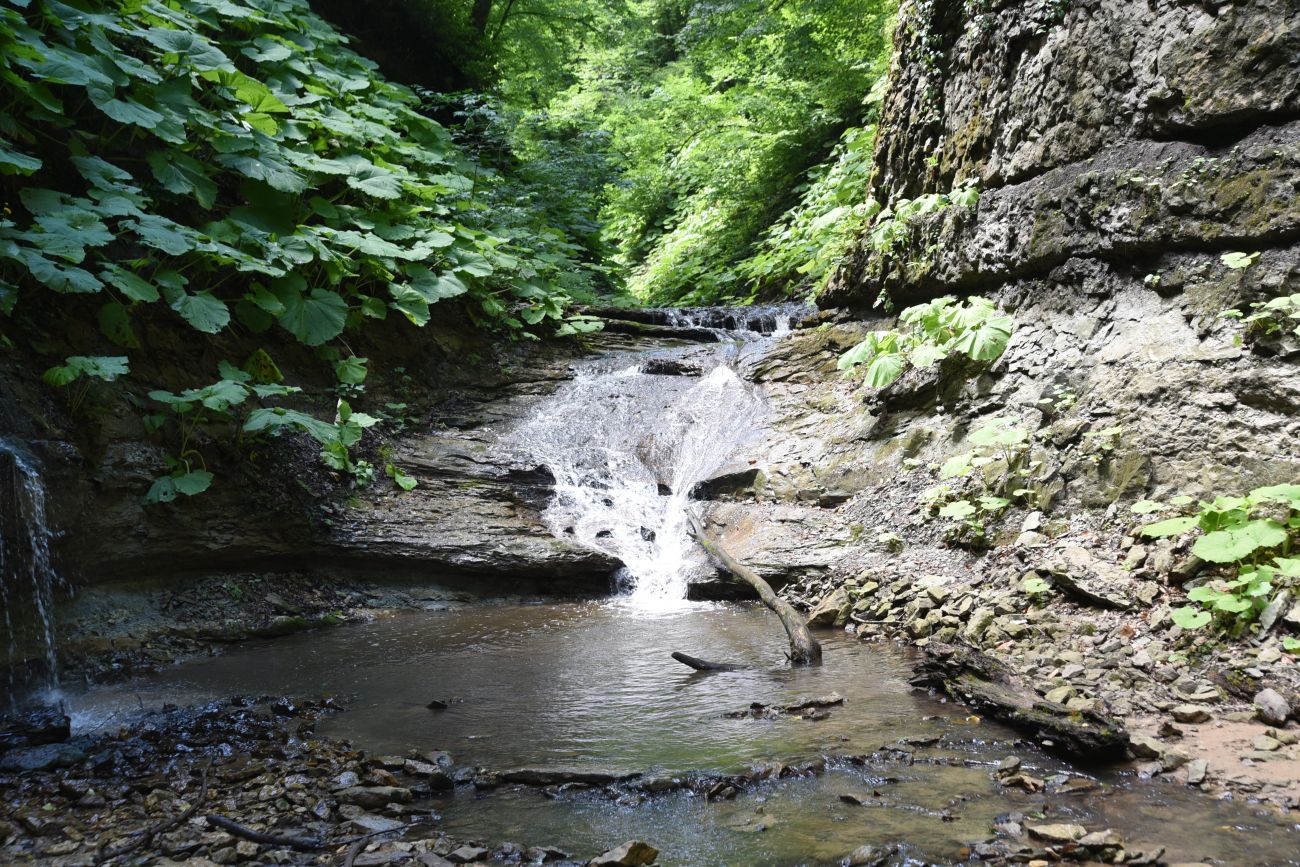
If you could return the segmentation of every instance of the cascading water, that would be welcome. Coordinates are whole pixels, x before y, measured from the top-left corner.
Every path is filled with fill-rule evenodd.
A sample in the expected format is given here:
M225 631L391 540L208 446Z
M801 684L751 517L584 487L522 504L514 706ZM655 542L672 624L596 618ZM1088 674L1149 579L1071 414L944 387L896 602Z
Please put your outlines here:
M657 351L592 362L516 431L515 440L528 457L547 466L555 477L555 493L543 515L549 527L558 536L610 554L623 562L629 602L643 608L671 608L684 602L690 574L705 567L704 555L688 536L686 511L694 487L728 464L759 431L766 412L762 397L735 369L742 353L756 349L766 337L751 326L776 335L789 330L791 308L758 308L746 318L733 312L701 311L663 311L664 324L713 328L722 323L745 330L718 329L720 342L713 346Z
M51 694L58 692L58 673L53 616L54 595L64 587L64 581L53 565L50 552L51 531L46 516L45 488L36 459L17 446L0 438L0 546L0 607L3 611L3 624L6 659L7 695L11 700L24 688L42 688Z

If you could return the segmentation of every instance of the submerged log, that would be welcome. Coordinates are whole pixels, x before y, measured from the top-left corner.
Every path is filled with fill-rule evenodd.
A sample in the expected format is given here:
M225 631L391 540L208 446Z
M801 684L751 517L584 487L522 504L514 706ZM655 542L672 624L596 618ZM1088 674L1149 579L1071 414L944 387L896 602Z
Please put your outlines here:
M926 657L914 668L913 686L940 690L984 715L1048 742L1053 746L1078 758L1100 761L1123 759L1128 741L1127 731L1116 721L1092 710L1074 710L1044 699L1017 678L1010 668L988 655L969 647L936 643L926 648Z
M697 671L730 671L741 670L745 666L725 663L717 663L704 660L679 652L673 652L671 655L673 659Z
M764 604L779 617L789 638L790 648L789 659L793 665L816 665L822 662L822 650L820 645L812 636L802 616L786 601L778 596L764 579L730 555L717 541L706 534L697 516L688 509L687 514L692 538L701 546L716 563L732 575L753 587Z

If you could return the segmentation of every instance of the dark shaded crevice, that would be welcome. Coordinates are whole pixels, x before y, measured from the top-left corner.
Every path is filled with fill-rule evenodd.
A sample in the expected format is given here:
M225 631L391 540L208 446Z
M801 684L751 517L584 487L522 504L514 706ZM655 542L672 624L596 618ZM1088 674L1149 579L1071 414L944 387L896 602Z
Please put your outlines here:
M1226 235L1215 238L1195 238L1146 241L1116 244L1104 250L1070 250L1030 260L997 273L970 272L957 281L942 283L926 282L915 284L912 292L902 288L888 290L889 297L897 304L916 303L951 293L974 294L989 294L1007 283L1026 280L1049 279L1052 271L1072 260L1079 259L1103 262L1113 269L1131 270L1139 263L1158 260L1169 253L1199 253L1207 255L1217 255L1228 252L1263 252L1288 249L1300 242L1300 225L1285 230L1251 235Z
M1281 112L1243 112L1241 117L1233 117L1211 126L1172 126L1164 128L1170 134L1162 136L1160 128L1143 137L1108 143L1066 163L1036 165L1026 171L1004 176L997 186L987 188L984 193L992 193L1031 182L1055 171L1061 171L1076 167L1083 167L1116 148L1149 143L1155 145L1181 144L1213 151L1226 151L1267 128L1281 128L1300 120L1300 109Z

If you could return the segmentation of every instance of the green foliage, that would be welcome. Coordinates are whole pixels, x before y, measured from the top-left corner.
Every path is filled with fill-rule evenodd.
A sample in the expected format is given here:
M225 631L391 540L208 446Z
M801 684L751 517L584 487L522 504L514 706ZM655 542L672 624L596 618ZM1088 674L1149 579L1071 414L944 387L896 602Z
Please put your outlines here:
M482 321L523 329L515 310L551 300L545 318L562 319L566 295L545 277L558 268L492 225L490 216L472 206L478 168L455 149L445 129L419 113L415 95L376 76L373 64L344 48L344 38L311 12L304 0L179 0L168 7L117 2L93 14L50 0L38 0L26 9L0 9L4 105L0 127L5 166L24 175L19 211L0 222L0 277L20 291L6 293L4 307L10 311L25 291L109 295L130 315L139 304L165 303L195 330L213 335L236 323L257 332L277 325L307 345L319 345L388 308L421 325L429 320L429 306L462 295ZM40 157L12 157L24 147Z
M1013 318L999 314L992 301L972 295L963 304L950 297L942 297L928 303L907 308L899 317L900 329L875 332L840 356L838 363L839 370L851 372L866 364L864 379L869 386L881 388L893 383L910 367L928 368L953 355L962 355L974 362L989 363L1000 357L1007 345L1014 327Z
M75 413L81 406L89 389L91 380L110 382L129 373L128 359L124 356L72 356L65 359L65 364L46 369L41 378L48 384L57 387L67 387L82 379L80 386L73 391L70 401L70 410Z
M864 200L875 100L863 101L886 71L893 0L807 0L779 5L753 0L684 4L671 0L645 0L612 17L602 17L602 3L569 3L570 14L598 20L592 27L604 38L590 41L577 56L564 87L531 111L546 139L573 137L575 129L598 135L618 172L602 189L599 219L603 241L614 250L613 264L633 295L653 303L705 303L750 297L754 290L777 291L788 280L790 290L811 286L839 255L839 242L862 217L850 211ZM506 93L520 100L518 88L507 84Z
M910 199L899 199L878 213L867 236L867 243L875 251L881 253L891 253L907 236L912 223L922 217L945 210L950 206L975 207L979 198L978 183L976 179L968 179L948 193L929 193Z
M1221 262L1230 269L1239 270L1250 267L1260 255L1258 252L1251 253L1235 252L1224 253L1221 257Z
M48 384L59 387L65 387L83 377L110 382L129 373L129 366L127 358L123 356L74 356L66 358L64 365L56 366L46 370L42 377Z
M149 398L166 408L164 413L146 417L146 423L172 442L174 449L164 457L170 473L155 480L145 498L148 503L170 503L180 494L191 496L206 491L214 480L201 448L203 438L213 436L216 427L238 428L233 410L251 398L260 399L285 396L299 392L299 388L277 384L254 382L254 375L223 360L218 366L222 379L204 387L187 389L178 393L162 390L149 391Z
M820 290L853 241L880 207L873 199L864 199L872 167L871 154L874 137L874 127L852 127L845 132L828 159L808 170L808 181L795 190L803 190L799 202L765 231L753 255L739 263L736 269L738 276L749 281L755 293L773 286L785 286L788 293L796 289Z
M1151 538L1175 537L1195 530L1202 531L1192 546L1193 555L1220 567L1223 573L1188 592L1188 598L1199 605L1186 606L1174 611L1174 622L1186 629L1198 629L1217 617L1225 627L1238 631L1258 616L1268 604L1275 587L1295 584L1300 577L1300 560L1290 556L1300 538L1300 484L1284 484L1258 488L1243 496L1221 496L1199 503L1193 510L1190 497L1174 498L1166 508L1151 500L1140 501L1131 508L1136 514L1147 514L1166 509L1192 512L1150 523L1141 529L1141 535Z
M289 429L304 431L321 445L320 459L324 465L332 470L350 475L355 487L363 487L374 480L374 467L368 461L355 459L350 450L359 443L365 430L379 423L379 419L364 413L354 412L347 401L340 399L337 403L334 423L327 422L305 413L280 407L263 408L251 412L241 429L247 434L280 434Z
M390 461L385 464L385 475L392 479L396 485L404 491L409 491L414 489L418 483L416 479L408 474L398 466Z
M1286 337L1300 337L1300 293L1291 293L1260 302L1254 302L1249 305L1254 312L1247 315L1236 309L1224 310L1221 315L1226 318L1239 319L1246 325L1248 334L1257 338L1278 335Z

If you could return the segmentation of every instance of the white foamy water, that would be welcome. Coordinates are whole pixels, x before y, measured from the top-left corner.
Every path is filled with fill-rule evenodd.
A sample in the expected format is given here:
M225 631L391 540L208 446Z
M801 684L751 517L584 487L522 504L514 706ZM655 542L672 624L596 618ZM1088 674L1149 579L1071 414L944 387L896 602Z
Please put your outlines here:
M753 344L768 339L756 331L718 331L725 340L717 345L647 353L618 368L594 364L550 399L514 434L517 445L529 458L546 466L556 478L555 492L543 516L554 535L612 555L625 564L626 603L642 609L670 609L684 604L690 575L707 568L705 553L689 537L687 513L693 488L731 463L760 432L767 411L759 391L737 374L738 339ZM641 372L647 362L679 361L699 367L697 376L666 375ZM767 313L767 330L789 331L789 312ZM684 312L670 316L674 324L714 326ZM756 320L738 322L743 328Z

